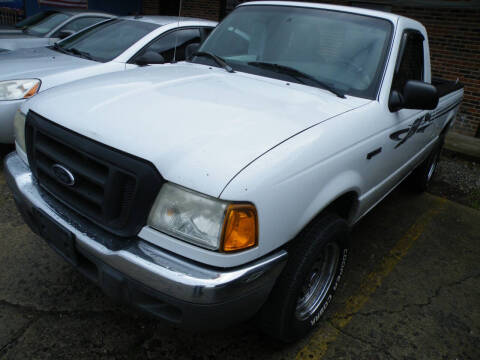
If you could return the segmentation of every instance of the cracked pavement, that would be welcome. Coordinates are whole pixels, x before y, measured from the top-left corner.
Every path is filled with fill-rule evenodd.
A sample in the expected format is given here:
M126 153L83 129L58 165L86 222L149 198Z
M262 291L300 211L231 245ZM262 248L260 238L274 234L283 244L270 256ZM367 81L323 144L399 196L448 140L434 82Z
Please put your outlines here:
M360 292L364 282L418 218L436 204L438 199L430 194L417 195L402 187L395 191L354 228L348 268L335 300L327 311L316 332L306 339L293 344L280 344L262 335L252 323L242 324L221 332L197 333L176 329L113 302L69 266L25 226L15 206L0 169L0 359L289 359L293 359L320 334L331 332L336 334L334 340L327 342L322 359L395 359L453 359L463 360L480 359L480 215L479 211L448 201L443 210L436 214L413 245L370 296L364 306L356 312L344 314L340 311L350 299ZM339 315L351 320L343 327L337 326Z

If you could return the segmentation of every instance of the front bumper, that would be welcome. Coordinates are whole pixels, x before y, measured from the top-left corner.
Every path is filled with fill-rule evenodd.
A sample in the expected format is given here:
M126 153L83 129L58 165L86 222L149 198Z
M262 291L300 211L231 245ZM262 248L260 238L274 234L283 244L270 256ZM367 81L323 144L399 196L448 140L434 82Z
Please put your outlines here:
M194 329L204 329L221 328L245 320L254 315L266 300L287 259L287 252L282 250L246 265L231 269L214 268L194 262L163 250L138 238L128 240L116 237L100 229L54 200L39 187L29 168L21 159L17 153L12 153L5 158L5 171L8 185L13 192L15 201L25 221L37 234L41 233L36 215L39 211L60 227L73 234L76 260L73 264L78 270L103 289L106 294L147 312L183 327ZM53 248L67 259L71 259L55 247Z
M21 107L25 100L16 100L12 101L0 101L0 143L13 144L14 142L14 128L13 124L16 111Z

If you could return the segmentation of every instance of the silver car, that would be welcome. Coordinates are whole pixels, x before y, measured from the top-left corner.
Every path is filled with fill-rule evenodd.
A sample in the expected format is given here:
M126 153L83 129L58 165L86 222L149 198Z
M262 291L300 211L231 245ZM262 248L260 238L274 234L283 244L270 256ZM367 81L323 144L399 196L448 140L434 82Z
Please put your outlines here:
M23 48L31 48L52 45L59 40L67 37L77 32L95 24L116 16L99 12L75 11L65 10L67 11L49 11L38 14L31 18L27 18L23 24L21 31L10 30L0 31L0 53Z
M34 25L38 23L48 16L54 13L61 12L57 10L48 10L42 11L36 14L22 20L13 25L0 25L0 36L5 34L20 33L29 26Z
M218 23L200 19L154 16L147 17L125 17L114 19L95 25L59 42L53 46L30 49L24 49L0 54L0 143L13 143L13 118L23 102L41 92L58 85L97 75L125 70L151 64L161 64L184 60L187 46L191 44L199 44Z

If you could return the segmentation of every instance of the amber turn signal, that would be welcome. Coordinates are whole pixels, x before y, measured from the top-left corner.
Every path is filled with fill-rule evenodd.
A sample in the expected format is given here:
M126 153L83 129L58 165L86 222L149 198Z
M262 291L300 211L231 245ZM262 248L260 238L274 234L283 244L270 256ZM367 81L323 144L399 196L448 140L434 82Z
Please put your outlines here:
M228 207L223 229L223 238L221 249L225 252L231 252L248 249L257 245L258 237L258 224L256 208L250 204L233 204Z
M26 99L30 98L37 94L38 91L40 86L40 84L39 82L33 86L24 96L23 98Z

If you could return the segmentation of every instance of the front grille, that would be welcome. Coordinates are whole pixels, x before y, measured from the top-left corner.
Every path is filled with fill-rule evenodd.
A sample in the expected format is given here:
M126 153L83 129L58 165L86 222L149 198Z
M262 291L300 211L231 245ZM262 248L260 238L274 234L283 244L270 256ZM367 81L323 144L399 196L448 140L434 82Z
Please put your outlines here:
M27 154L32 171L41 187L59 201L106 230L123 237L134 237L145 224L150 209L163 182L162 178L153 165L145 161L106 146L62 127L30 111L27 116L26 131ZM70 171L75 180L73 186L61 181L53 169L53 165L59 165Z

